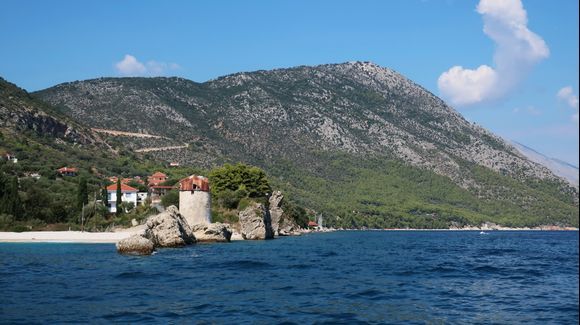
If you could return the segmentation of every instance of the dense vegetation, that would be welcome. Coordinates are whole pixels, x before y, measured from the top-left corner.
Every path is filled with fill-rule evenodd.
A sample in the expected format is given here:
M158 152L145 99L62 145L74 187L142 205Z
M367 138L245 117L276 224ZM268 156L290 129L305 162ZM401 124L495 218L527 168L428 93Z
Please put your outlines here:
M426 170L413 167L388 157L369 157L365 159L357 159L347 154L312 153L322 163L308 167L298 166L289 161L271 166L272 173L278 176L271 179L274 187L281 188L298 201L300 205L310 207L324 214L325 225L346 228L446 228L453 226L478 225L485 222L492 222L503 225L517 227L547 225L578 225L578 209L571 197L563 194L556 197L557 185L544 182L528 185L522 184L506 176L499 177L489 170L476 166L477 180L496 190L492 197L485 197L485 193L467 190L456 185L447 178ZM513 188L519 193L525 193L524 200L513 193Z

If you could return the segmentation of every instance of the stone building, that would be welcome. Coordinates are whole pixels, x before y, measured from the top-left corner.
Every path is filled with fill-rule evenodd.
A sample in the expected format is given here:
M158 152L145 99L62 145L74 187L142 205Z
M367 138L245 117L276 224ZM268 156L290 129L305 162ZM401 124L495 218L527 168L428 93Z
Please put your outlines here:
M208 178L202 176L192 175L179 181L179 207L180 212L185 218L190 226L198 224L211 224L211 198Z

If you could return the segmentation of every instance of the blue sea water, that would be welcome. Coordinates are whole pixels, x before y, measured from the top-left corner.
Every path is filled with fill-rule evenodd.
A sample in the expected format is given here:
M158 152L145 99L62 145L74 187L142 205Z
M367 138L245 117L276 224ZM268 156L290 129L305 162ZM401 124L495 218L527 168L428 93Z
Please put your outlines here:
M355 231L314 234L263 241L247 241L222 244L200 244L180 249L164 249L149 257L118 256L113 244L38 244L0 243L0 323L36 323L279 323L478 323L577 324L579 316L579 269L578 232L492 232L483 236L479 232L413 231Z

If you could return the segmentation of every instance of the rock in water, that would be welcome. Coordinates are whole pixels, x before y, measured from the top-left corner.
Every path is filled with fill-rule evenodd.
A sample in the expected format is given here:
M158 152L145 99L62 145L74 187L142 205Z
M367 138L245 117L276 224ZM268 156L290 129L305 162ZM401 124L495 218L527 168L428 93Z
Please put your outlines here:
M280 223L283 213L284 212L281 207L284 196L282 195L281 191L274 191L269 199L270 212L272 228L274 235L278 235Z
M163 212L148 219L146 224L145 237L150 239L156 247L179 247L195 243L196 239L191 228L183 216L180 214L178 209L174 206L170 206Z
M239 219L242 237L247 240L257 240L272 239L274 234L272 228L270 213L263 204L257 203L253 203L243 210L239 212Z
M154 245L152 241L146 238L139 234L134 235L117 242L116 246L118 253L122 254L133 255L151 255L154 250Z
M230 229L229 225L221 223L213 223L209 224L197 224L191 227L197 242L229 242L231 238L232 234L232 230Z

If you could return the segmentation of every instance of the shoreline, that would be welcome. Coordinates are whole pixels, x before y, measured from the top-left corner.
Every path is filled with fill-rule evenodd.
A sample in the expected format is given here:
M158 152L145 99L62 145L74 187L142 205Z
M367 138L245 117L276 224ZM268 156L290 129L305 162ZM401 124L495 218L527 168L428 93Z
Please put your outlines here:
M110 243L114 244L121 240L129 237L135 234L142 233L144 230L143 225L131 228L123 229L113 232L103 232L59 231L41 231L19 232L0 232L0 243Z
M142 227L135 227L113 232L92 232L70 231L42 231L20 232L0 232L0 243L102 243L109 243L114 244L121 240L143 231ZM502 227L497 229L465 228L435 229L409 229L405 228L397 229L326 229L319 231L304 231L300 234L322 233L340 231L448 231L452 232L459 231L553 231L579 231L579 228L569 227L550 227L528 228L506 228ZM240 238L232 238L232 241L244 240Z

